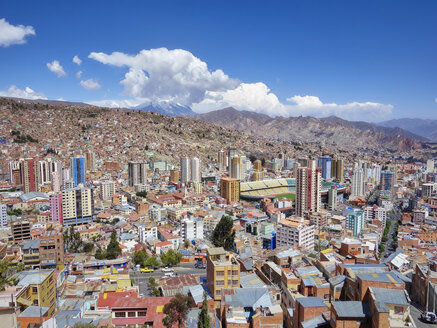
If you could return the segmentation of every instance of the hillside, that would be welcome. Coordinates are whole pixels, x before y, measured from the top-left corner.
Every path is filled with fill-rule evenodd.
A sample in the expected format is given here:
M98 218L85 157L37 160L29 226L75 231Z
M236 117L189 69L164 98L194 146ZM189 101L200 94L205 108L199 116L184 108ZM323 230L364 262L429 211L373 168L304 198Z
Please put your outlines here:
M233 108L226 108L221 110L195 115L195 118L211 123L226 127L249 132L254 135L289 141L298 141L332 145L361 151L372 150L409 151L415 149L420 149L423 147L422 143L426 139L399 128L387 128L364 122L352 122L341 119L337 117L317 118L309 117L291 117L287 118L281 117L272 118L266 115L245 111L239 111Z
M380 126L387 127L394 127L401 128L410 132L421 136L427 138L432 141L437 142L437 120L417 119L404 118L402 119L397 119L383 122L379 123Z

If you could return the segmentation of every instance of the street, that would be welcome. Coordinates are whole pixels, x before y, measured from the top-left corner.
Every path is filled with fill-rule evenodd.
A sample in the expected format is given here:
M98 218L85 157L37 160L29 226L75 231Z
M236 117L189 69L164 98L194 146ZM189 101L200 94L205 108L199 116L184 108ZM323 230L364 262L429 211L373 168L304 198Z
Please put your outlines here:
M153 272L149 273L138 272L133 270L129 272L131 280L134 280L135 285L139 286L139 295L150 296L152 292L149 288L149 278L151 277L156 278L160 278L164 276L164 272L161 271L161 267ZM191 274L198 275L206 276L206 269L198 269L194 267L194 263L181 263L177 266L173 267L175 275Z
M410 309L410 313L416 325L416 327L421 328L426 328L437 327L433 324L427 323L420 320L420 316L422 312L419 308L415 307L415 305L411 304Z

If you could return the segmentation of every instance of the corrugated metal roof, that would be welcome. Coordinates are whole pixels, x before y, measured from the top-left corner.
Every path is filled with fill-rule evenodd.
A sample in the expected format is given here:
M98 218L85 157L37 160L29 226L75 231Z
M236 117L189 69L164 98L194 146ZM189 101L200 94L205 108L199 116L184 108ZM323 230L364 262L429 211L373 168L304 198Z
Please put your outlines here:
M302 305L304 307L327 307L323 300L319 297L301 297L296 299L296 301Z
M359 301L335 301L331 303L335 309L339 318L363 318L371 316L369 305L367 303Z
M409 305L409 302L406 296L405 291L404 289L397 289L379 288L375 288L371 287L371 289L375 297L376 302L377 301L386 304L405 305Z

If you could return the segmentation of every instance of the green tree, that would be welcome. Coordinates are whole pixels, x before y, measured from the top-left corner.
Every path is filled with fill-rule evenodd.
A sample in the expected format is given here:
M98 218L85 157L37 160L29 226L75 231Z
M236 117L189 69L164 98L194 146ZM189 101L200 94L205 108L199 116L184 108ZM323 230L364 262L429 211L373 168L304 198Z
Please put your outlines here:
M148 267L155 268L160 266L160 262L159 261L156 257L157 256L150 256L152 257L148 257L145 261L145 266Z
M81 238L80 233L75 231L73 226L72 226L66 230L63 235L64 237L64 243L67 250L67 251L72 252L78 252L79 248L82 246L83 242Z
M147 196L147 192L145 191L139 191L141 192L137 192L136 195L136 196L144 198L148 197Z
M132 259L135 265L139 265L138 264L142 267L146 266L146 260L149 258L145 249L141 249L141 250L134 252L133 257Z
M231 217L224 214L221 219L213 231L211 235L211 240L215 247L222 247L226 250L232 250L234 247L235 231L233 231L233 221Z
M164 265L171 265L173 266L179 264L182 258L182 255L178 252L176 252L172 249L161 255L161 260Z
M191 297L186 296L181 294L177 294L173 299L171 299L169 303L165 304L163 311L164 315L163 321L163 325L168 328L173 327L174 323L177 323L179 328L183 327L188 313L191 307L195 305Z
M209 328L211 327L210 323L210 319L208 311L207 300L207 294L208 293L204 292L203 299L202 307L200 313L199 311L198 320L198 328Z
M108 259L115 259L119 256L121 255L122 251L120 246L118 240L117 236L116 231L113 231L110 236L110 241L105 252L106 254L105 258Z

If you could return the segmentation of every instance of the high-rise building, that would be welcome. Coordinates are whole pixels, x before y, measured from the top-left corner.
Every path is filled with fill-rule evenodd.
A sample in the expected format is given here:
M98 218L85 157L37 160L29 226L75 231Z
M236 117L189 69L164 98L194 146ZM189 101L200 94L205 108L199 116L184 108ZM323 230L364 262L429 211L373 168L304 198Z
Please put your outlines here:
M331 210L335 211L337 207L337 190L336 186L331 186L329 190L328 191L328 209Z
M252 181L260 181L264 180L264 172L260 171L262 172L255 171L254 173L253 171Z
M394 196L395 176L395 172L386 170L387 171L381 171L381 179L380 183L381 187L381 190L390 192L390 198L393 198Z
M195 157L191 159L191 177L190 181L195 182L201 182L200 160L200 159L196 157Z
M230 175L233 178L240 180L242 180L242 161L241 157L234 156L236 157L231 158Z
M73 180L76 187L80 184L85 184L85 179L86 167L85 158L83 157L73 157L75 158L71 158L70 165Z
M331 157L327 156L323 156L318 158L318 162L317 166L321 168L321 174L323 179L331 179Z
M312 250L314 249L314 242L315 226L310 224L310 221L306 220L302 218L293 218L291 217L280 220L277 226L277 232L276 236L277 240L277 247L284 246L291 246L297 248Z
M228 288L240 288L240 266L233 254L225 251L222 247L216 248L207 248L207 286L215 301L221 300L221 290Z
M52 222L57 222L55 223L63 224L62 215L62 194L60 193L57 193L50 195L49 200L50 198L50 218Z
M92 172L94 172L96 169L96 156L94 152L90 151L89 150L86 154L86 170Z
M186 157L182 157L180 160L181 172L181 183L186 183L190 181L191 179L191 174L190 159Z
M51 177L52 191L54 192L60 192L63 186L62 176L60 171L56 171L51 173Z
M90 222L92 222L94 211L93 191L91 188L79 187L68 189L62 191L62 213L63 225L67 226L83 224Z
M348 229L352 230L355 237L359 236L360 233L364 226L364 211L360 209L354 208L348 208L343 211L343 216L346 216L345 227Z
M37 165L38 185L41 186L51 182L50 169L50 165L48 161L39 161L38 160Z
M303 218L305 211L315 212L319 212L321 203L321 169L316 167L314 159L309 162L310 167L302 167L298 168L296 187L296 215Z
M3 204L0 204L0 227L6 227L8 225L7 216L7 206Z
M224 150L220 150L219 152L218 150L218 167L219 171L226 171L227 163L227 156L225 151Z
M53 230L44 232L39 238L39 250L40 266L42 269L47 268L51 268L55 269L62 270L64 263L64 249L63 234L57 231Z
M9 178L10 184L14 186L18 186L22 184L21 180L20 165L20 161L12 161L8 163L9 169Z
M255 171L257 172L261 172L262 170L262 162L259 160L255 160L253 164L254 168Z
M181 222L181 227L180 234L183 239L186 240L202 239L204 238L203 227L203 223L202 219L198 218L194 218L193 217L185 219Z
M232 178L222 178L220 181L220 196L226 199L228 203L229 204L233 204L239 201L240 187L240 182L238 179Z
M229 146L228 149L227 160L227 162L228 170L231 166L231 159L236 156L237 156L236 148L234 147Z
M331 177L338 181L339 183L343 183L344 179L344 160L342 159L333 159L331 162Z
M104 200L112 200L112 198L115 193L115 182L113 181L103 181L100 185L100 191L101 199Z
M134 186L138 184L143 185L147 184L147 163L145 162L129 162L128 165L128 183L130 187Z
M38 187L37 162L33 159L24 159L24 160L20 162L20 168L21 180L23 187L23 191L26 193L38 191Z
M428 159L426 165L426 172L429 173L434 172L435 163L434 159Z
M179 181L179 173L178 171L173 169L174 170L170 170L169 182L172 183L178 183Z
M351 197L353 198L362 197L364 194L364 176L363 169L358 167L354 169L354 170L351 181Z

